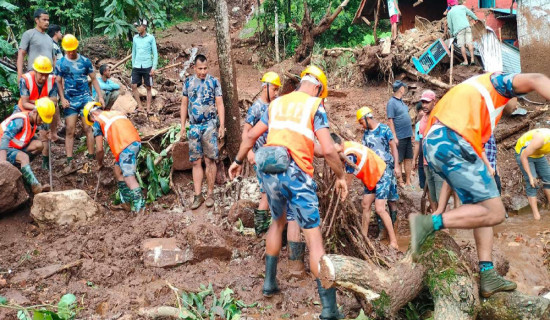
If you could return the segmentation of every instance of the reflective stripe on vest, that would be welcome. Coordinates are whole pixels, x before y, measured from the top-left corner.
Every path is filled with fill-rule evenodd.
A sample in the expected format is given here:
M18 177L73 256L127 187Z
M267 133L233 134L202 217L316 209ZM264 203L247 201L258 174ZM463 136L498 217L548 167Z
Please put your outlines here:
M42 92L38 92L38 87L35 82L36 80L34 70L23 75L25 82L29 91L29 102L34 103L38 99L44 97L48 97L49 93L52 89L54 85L55 80L55 76L49 75L46 81L45 86L42 87Z
M107 140L109 139L108 134L109 129L112 124L117 120L122 119L126 119L127 117L122 115L118 115L111 118L105 117L105 116L101 114L99 117L104 123L104 133L105 137Z
M487 110L490 116L491 126L492 132L496 126L496 121L497 117L501 114L505 106L504 105L496 109L489 92L482 84L477 81L479 76L476 76L471 78L464 82L464 83L475 87L482 96L485 102Z
M361 156L361 160L359 164L355 166L358 168L355 170L353 174L356 175L362 170L366 162L367 158L367 151L366 149L362 149L351 147L350 147L345 150L345 155L349 155L347 154L352 153L358 154Z
M277 105L274 106L273 113L270 117L269 128L274 129L284 130L284 129L293 131L300 134L313 141L314 139L314 132L308 127L308 123L310 120L311 113L313 108L319 105L319 98L312 97L307 99L304 109L301 110L295 107L296 103L292 101L289 105L289 109L297 111L301 111L300 117L298 122L294 121L286 120L277 120L279 113L277 112L281 108L277 108L282 101L283 100L276 100Z
M12 120L17 119L23 119L24 121L23 129L10 141L10 147L19 149L23 149L30 141L34 135L36 130L36 125L34 128L31 126L29 117L27 112L19 112L12 115L3 121L0 125L2 132L1 137L6 130L8 125Z

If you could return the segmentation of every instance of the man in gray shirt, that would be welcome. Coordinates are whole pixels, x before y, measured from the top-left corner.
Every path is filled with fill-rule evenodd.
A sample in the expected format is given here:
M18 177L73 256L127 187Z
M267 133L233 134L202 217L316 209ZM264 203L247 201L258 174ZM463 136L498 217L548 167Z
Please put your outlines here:
M408 86L403 82L398 80L393 83L394 96L391 97L387 104L386 110L390 128L393 134L397 139L396 141L398 149L399 159L399 165L404 162L406 183L404 185L401 177L397 177L402 187L406 187L413 188L411 181L412 161L413 157L412 138L413 135L411 117L410 119L408 106L402 101L402 99L406 92Z
M17 64L18 82L25 71L32 71L32 65L35 58L39 56L44 56L50 59L53 63L54 66L56 61L53 51L53 44L51 39L47 32L49 25L49 14L43 9L37 9L34 13L34 19L37 26L33 29L28 30L23 34L19 48L17 60ZM26 55L28 55L27 64L27 68L24 70L24 60Z

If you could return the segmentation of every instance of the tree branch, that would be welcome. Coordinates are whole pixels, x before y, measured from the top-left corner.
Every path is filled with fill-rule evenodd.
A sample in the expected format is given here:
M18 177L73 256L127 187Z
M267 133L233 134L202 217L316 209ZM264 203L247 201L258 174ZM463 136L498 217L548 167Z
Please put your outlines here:
M343 9L349 2L349 0L344 0L338 7L331 16L330 13L330 4L325 16L322 18L318 25L314 28L313 32L314 36L316 36L322 33L330 27L330 26L340 13Z

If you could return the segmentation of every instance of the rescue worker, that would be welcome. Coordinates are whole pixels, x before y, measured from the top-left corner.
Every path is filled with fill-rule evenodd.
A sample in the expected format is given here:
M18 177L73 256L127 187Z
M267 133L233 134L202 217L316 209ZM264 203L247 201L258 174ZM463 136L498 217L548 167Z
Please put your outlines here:
M489 172L481 157L484 143L489 139L504 110L507 114L515 109L515 99L508 103L513 97L535 91L545 98L550 100L550 79L541 74L511 74L495 72L473 77L451 89L436 105L430 114L423 141L424 155L429 166L439 175L445 179L452 189L456 191L463 205L440 214L428 215L411 214L410 218L412 251L415 256L426 239L433 232L444 228L453 229L473 229L478 254L480 270L480 287L481 295L486 298L497 292L515 290L516 284L501 277L494 269L492 260L493 230L492 226L499 224L505 219L505 209L500 197L495 181ZM448 192L443 200L448 202Z
M328 96L327 79L323 71L315 66L309 66L302 72L300 85L298 90L274 100L257 124L251 129L241 144L239 151L229 170L229 174L232 179L242 172L242 162L258 138L269 129L266 144L256 152L255 160L262 180L263 187L267 194L273 220L266 237L266 263L265 278L262 292L267 298L279 292L276 279L277 263L282 243L282 234L287 221L285 212L287 208L296 214L296 219L303 231L309 249L311 270L316 279L321 302L323 307L320 319L339 319L343 317L337 308L335 288L324 289L319 279L319 261L324 252L322 236L319 226L320 220L318 199L315 191L316 187L313 177L314 137L318 138L325 160L336 174L335 186L343 199L347 197L348 190L340 160L330 136L328 119L322 101Z
M55 113L55 105L51 99L44 97L35 101L36 108L28 112L16 112L6 119L0 124L0 161L7 161L14 165L19 164L20 166L24 182L29 185L33 193L36 194L50 190L50 186L46 184L42 186L35 176L31 168L30 163L34 157L42 151L43 143L34 137L37 128L43 123L50 124Z
M39 98L48 97L55 105L57 102L57 93L58 95L57 85L55 81L55 76L51 74L53 70L52 62L46 56L38 56L34 61L32 65L33 71L23 74L19 82L20 98L16 107L14 107L14 112L27 111L31 111L35 109L35 103ZM49 154L47 140L46 136L49 129L39 128L40 139L43 143L42 154L42 169L49 170ZM53 131L52 134L56 133L57 128L52 126Z
M96 146L96 157L98 165L97 170L99 171L103 166L104 153L103 144L103 137L107 141L108 145L116 160L114 170L122 203L131 204L133 212L141 212L145 210L145 201L136 176L136 171L137 159L141 146L141 140L138 132L129 119L123 113L116 111L104 111L98 102L88 102L84 108L83 113L86 124L92 127Z
M365 129L362 144L374 151L387 164L383 175L372 189L365 188L362 201L363 217L362 233L367 237L372 204L374 201L375 207L375 211L380 219L378 223L380 231L379 235L379 239L383 239L383 233L387 232L391 246L398 250L398 245L393 226L397 217L397 207L396 202L399 198L397 187L397 176L401 176L401 171L400 166L395 164L395 159L398 159L398 153L396 140L389 126L378 122L374 117L372 110L368 107L362 107L357 111L356 116L358 123ZM386 202L390 210L389 215L386 209Z
M64 171L65 175L72 172L77 168L73 161L73 154L74 138L76 123L79 115L81 117L83 130L86 135L86 140L88 152L88 159L95 159L94 145L94 141L91 127L87 125L82 112L87 103L93 101L89 87L87 77L89 76L97 94L97 100L101 105L105 105L100 87L95 74L93 66L90 60L82 55L78 54L77 50L79 43L76 37L71 34L66 34L62 40L62 46L66 53L64 57L57 61L55 68L56 80L59 91L60 100L64 109L64 115L66 123L66 132L65 145L67 160Z
M535 221L541 219L537 204L537 196L538 186L537 179L540 178L543 183L543 189L546 196L550 201L550 166L545 156L550 153L550 129L544 128L539 128L527 132L520 137L517 142L515 148L515 157L524 177L526 185L525 189L527 194L529 204L532 210Z

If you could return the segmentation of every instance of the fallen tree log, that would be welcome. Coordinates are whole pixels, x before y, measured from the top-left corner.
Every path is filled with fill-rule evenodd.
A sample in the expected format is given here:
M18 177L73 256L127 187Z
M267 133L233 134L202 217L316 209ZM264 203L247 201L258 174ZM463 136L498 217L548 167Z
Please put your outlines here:
M367 261L340 255L326 255L322 257L320 265L320 278L324 287L340 286L356 293L372 306L373 313L371 316L379 318L393 318L399 310L412 300L427 286L434 303L433 319L449 320L463 319L540 319L533 315L544 316L549 313L548 303L543 298L528 296L518 292L496 294L480 303L476 277L461 257L460 248L449 234L439 232L427 239L422 248L416 264L408 255L388 270L377 266Z
M544 114L545 114L546 110L542 109L538 109L529 114L525 120L518 124L510 127L505 130L500 130L495 133L495 138L497 143L499 143L511 136L518 133L523 130L527 128L528 129L533 122L533 119L537 118ZM515 140L514 143L515 146Z
M447 90L451 90L452 86L432 77L418 72L407 65L402 65L401 68L402 69L408 74L415 77L422 79L431 84L438 87Z

